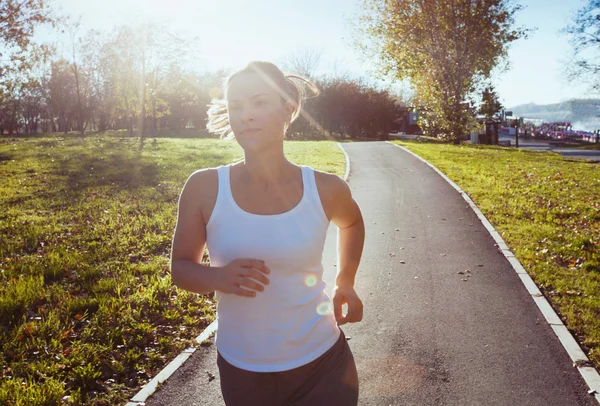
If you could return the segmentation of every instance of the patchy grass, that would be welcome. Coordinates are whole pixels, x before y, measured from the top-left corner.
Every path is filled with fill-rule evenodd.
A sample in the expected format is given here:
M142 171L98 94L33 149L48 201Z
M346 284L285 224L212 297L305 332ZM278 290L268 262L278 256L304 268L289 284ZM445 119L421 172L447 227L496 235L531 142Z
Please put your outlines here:
M138 138L109 133L82 137L69 134L0 138L0 233L3 237L0 241L0 405L57 405L67 395L73 404L98 405L121 405L194 339L215 318L215 304L211 295L197 295L174 288L168 273L170 246L176 218L178 196L187 177L197 169L221 165L240 159L244 154L234 140L161 138L142 142ZM291 161L341 175L345 169L344 156L335 142L287 142L285 148Z
M582 145L575 147L579 149L590 150L600 150L600 143L591 143L593 144L586 145Z
M439 145L396 141L433 164L466 191L496 229L560 315L569 329L576 337L596 367L600 369L600 165L577 160L564 160L559 154L477 145Z

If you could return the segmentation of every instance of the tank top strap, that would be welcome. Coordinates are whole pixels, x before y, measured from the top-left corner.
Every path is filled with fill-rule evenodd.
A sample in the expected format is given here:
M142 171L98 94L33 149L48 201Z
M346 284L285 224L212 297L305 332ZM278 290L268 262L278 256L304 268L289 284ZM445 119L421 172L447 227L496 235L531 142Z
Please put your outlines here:
M307 197L312 196L317 192L313 169L307 166L301 166L302 172L302 179L304 191L307 195Z
M230 185L230 171L231 165L225 165L217 167L218 173L218 191L217 204L222 205L231 204L233 198Z
M316 183L315 172L313 168L306 166L302 166L303 178L304 187L305 187L306 198L310 204L309 206L320 216L322 217L322 220L327 222L329 221L326 216L323 208L321 200Z

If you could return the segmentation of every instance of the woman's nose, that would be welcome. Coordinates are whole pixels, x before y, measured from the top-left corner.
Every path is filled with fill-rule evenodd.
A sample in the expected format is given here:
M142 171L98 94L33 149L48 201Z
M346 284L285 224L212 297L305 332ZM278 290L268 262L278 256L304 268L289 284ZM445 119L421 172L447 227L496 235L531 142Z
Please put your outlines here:
M242 122L250 122L254 120L254 115L251 109L245 109L242 111L241 118Z

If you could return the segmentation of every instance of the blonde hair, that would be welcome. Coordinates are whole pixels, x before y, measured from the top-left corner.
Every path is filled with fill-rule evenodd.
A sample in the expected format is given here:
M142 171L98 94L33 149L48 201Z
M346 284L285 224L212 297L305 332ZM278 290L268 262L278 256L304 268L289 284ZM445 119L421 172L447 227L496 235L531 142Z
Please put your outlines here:
M305 87L309 88L315 97L320 93L319 89L310 81L300 76L289 74L285 75L277 66L270 62L258 61L253 61L243 68L231 74L224 82L223 95L226 95L228 88L235 77L245 73L253 73L258 75L272 88L280 95L284 103L290 103L293 107L293 111L290 124L297 118L301 111L303 100L307 99L305 89ZM233 133L231 129L229 121L226 101L223 99L215 99L209 104L207 127L208 131L218 135L222 138L229 139L233 138Z

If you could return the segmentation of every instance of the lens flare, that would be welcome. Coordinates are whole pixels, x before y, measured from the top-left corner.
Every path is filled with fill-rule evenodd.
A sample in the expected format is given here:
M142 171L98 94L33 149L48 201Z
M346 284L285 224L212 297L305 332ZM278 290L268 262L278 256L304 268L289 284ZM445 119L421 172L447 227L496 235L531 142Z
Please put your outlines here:
M332 307L330 302L322 302L317 306L316 310L319 315L324 316L329 314L332 313Z
M306 286L310 287L314 287L317 283L317 279L316 276L312 275L310 275L305 278L305 282Z

